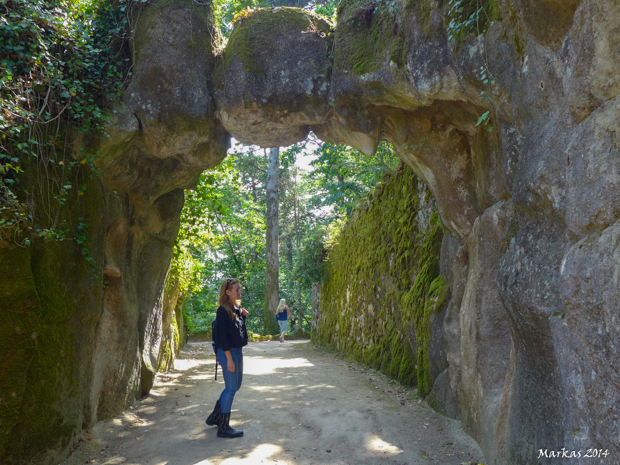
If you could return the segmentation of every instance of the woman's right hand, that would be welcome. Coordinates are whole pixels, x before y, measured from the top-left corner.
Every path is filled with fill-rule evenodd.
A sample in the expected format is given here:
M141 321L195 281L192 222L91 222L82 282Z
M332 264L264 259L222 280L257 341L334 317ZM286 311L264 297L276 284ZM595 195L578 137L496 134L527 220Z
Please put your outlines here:
M235 365L234 361L230 360L231 361L227 361L227 368L229 372L234 373L235 371Z
M235 371L235 364L232 355L230 351L225 351L224 353L226 357L227 364L227 368L229 372L234 373Z

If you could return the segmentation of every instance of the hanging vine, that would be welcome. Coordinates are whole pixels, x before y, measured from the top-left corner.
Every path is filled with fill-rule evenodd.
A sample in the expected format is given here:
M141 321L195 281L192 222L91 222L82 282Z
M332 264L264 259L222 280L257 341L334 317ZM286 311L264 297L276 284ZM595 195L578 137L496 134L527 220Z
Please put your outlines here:
M119 98L131 75L131 62L127 45L131 34L132 17L148 0L0 0L0 240L9 240L23 246L29 245L34 238L59 241L83 236L84 226L77 228L76 236L72 237L65 213L70 194L83 195L88 186L84 169L89 168L96 173L95 161L101 154L86 145L75 151L73 141L81 132L99 136L107 119L103 111L103 103Z

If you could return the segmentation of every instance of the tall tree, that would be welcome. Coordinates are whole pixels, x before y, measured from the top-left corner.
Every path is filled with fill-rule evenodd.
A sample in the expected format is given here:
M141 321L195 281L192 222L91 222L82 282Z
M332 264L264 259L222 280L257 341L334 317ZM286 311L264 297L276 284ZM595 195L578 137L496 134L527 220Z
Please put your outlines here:
M279 208L278 189L279 148L270 148L268 172L267 175L267 214L266 237L266 264L264 326L267 332L273 332L278 330L273 316L279 300L279 235L278 212Z

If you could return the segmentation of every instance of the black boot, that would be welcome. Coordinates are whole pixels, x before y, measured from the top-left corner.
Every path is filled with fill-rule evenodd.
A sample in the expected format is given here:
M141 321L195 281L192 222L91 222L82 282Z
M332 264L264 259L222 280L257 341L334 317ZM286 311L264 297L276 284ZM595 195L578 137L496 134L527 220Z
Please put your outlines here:
M218 425L219 423L219 419L221 415L221 406L218 399L216 403L213 411L208 417L205 421L207 425L212 426Z
M243 430L237 430L230 427L229 423L230 417L230 413L220 413L220 422L218 426L217 437L224 438L232 438L239 437L243 436Z

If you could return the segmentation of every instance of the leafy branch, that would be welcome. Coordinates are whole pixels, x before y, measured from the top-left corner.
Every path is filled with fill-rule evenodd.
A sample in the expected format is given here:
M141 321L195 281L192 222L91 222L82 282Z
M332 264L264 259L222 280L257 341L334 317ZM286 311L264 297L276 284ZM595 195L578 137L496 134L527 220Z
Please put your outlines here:
M146 6L147 0L75 0L70 2L59 0L0 0L0 237L26 247L35 238L58 241L66 240L71 230L68 224L66 210L69 200L84 195L88 186L84 169L88 168L97 174L95 162L101 155L88 144L90 137L101 135L107 119L103 110L104 103L119 98L131 75L131 65L127 44L131 34L129 20L131 12ZM86 142L77 152L73 145L77 134L83 134ZM82 232L79 221L74 240L80 245Z

